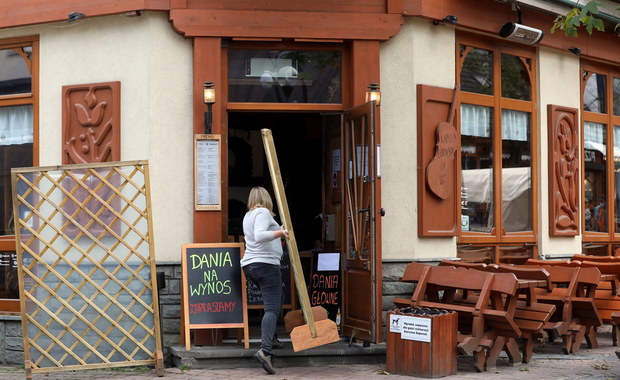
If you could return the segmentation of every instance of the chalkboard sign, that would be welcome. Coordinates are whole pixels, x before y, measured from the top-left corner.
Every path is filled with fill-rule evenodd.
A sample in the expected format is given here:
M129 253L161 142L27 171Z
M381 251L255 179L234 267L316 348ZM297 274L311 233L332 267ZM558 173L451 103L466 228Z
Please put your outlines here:
M329 318L338 324L338 313L341 307L341 288L340 253L315 253L314 264L311 275L310 284L310 300L311 306L321 306L327 310Z
M285 249L281 262L282 286L283 297L282 306L283 309L291 308L293 290L291 278L292 278L290 262L288 254ZM254 309L263 307L263 302L261 293L258 287L255 283L248 279L246 285L247 291L248 309Z
M190 349L189 329L202 328L225 328L244 327L246 336L246 348L249 348L248 324L246 308L247 302L245 279L240 266L240 259L243 254L243 243L206 243L202 244L182 244L182 289L184 304L185 335L186 349Z

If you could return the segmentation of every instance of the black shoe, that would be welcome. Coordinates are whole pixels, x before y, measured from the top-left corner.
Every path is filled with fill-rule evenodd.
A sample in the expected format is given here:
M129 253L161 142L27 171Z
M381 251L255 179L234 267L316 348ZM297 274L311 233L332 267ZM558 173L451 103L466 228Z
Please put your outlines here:
M266 355L261 349L254 354L254 356L261 364L264 370L269 374L275 374L275 370L272 364L272 356L270 355Z
M280 349L284 347L283 343L276 337L274 337L272 343L272 349Z

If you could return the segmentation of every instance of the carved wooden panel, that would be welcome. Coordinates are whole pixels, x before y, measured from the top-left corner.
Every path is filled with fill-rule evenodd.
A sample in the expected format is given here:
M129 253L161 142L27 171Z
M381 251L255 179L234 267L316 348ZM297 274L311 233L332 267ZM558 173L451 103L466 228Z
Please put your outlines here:
M552 105L548 105L547 115L548 119L549 161L549 222L550 236L574 236L579 234L580 209L579 204L579 143L578 120L578 109Z
M63 102L62 130L63 140L63 152L62 163L66 164L120 161L120 82L108 82L104 83L63 86L62 98Z
M120 81L103 83L63 86L62 98L63 102L63 139L62 164L76 164L120 161ZM61 179L62 185L70 191L63 203L63 209L73 221L65 230L68 235L74 237L81 233L81 228L86 227L88 232L99 238L108 233L104 225L112 226L112 230L118 233L119 225L111 225L121 200L110 190L110 186L116 186L122 181L118 176L105 180L86 170L80 173L80 181L70 176Z
M457 154L460 150L460 140L457 130L450 121L451 107L454 101L454 89L443 88L424 85L417 85L418 161L417 165L418 173L418 236L457 236L460 217L458 181Z

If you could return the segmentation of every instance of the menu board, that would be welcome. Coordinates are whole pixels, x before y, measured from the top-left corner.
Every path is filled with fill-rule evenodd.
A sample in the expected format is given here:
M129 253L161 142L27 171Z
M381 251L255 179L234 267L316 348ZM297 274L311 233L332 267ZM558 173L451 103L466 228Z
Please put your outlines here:
M328 313L328 317L339 324L338 318L340 310L342 306L340 259L340 253L315 253L314 265L312 271L310 282L310 298L311 306L321 306L326 309Z
M245 283L245 279L240 266L240 259L243 254L243 243L205 243L201 244L182 244L182 288L185 328L186 346L189 347L189 330L199 328L223 328L244 327L247 335L247 299Z
M195 210L221 210L221 172L220 168L221 158L221 135L195 135L195 157L194 161L195 175Z

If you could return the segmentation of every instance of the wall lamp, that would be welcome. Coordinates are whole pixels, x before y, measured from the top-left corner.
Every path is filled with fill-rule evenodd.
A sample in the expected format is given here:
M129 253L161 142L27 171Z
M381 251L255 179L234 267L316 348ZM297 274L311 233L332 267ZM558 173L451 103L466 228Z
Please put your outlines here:
M376 106L379 106L381 101L381 94L379 84L374 82L369 84L368 89L366 93L366 102L376 101L375 102Z
M577 56L580 56L581 52L581 49L573 46L567 49L572 53Z
M207 110L204 115L205 130L205 134L212 134L212 105L215 103L216 99L214 84L212 81L205 81L203 85L203 101L207 106Z
M458 19L457 16L452 15L448 15L441 20L433 20L433 25L450 24L456 25L458 23Z
M84 13L76 12L71 12L68 16L68 22L71 22L76 21L84 17L85 15Z

